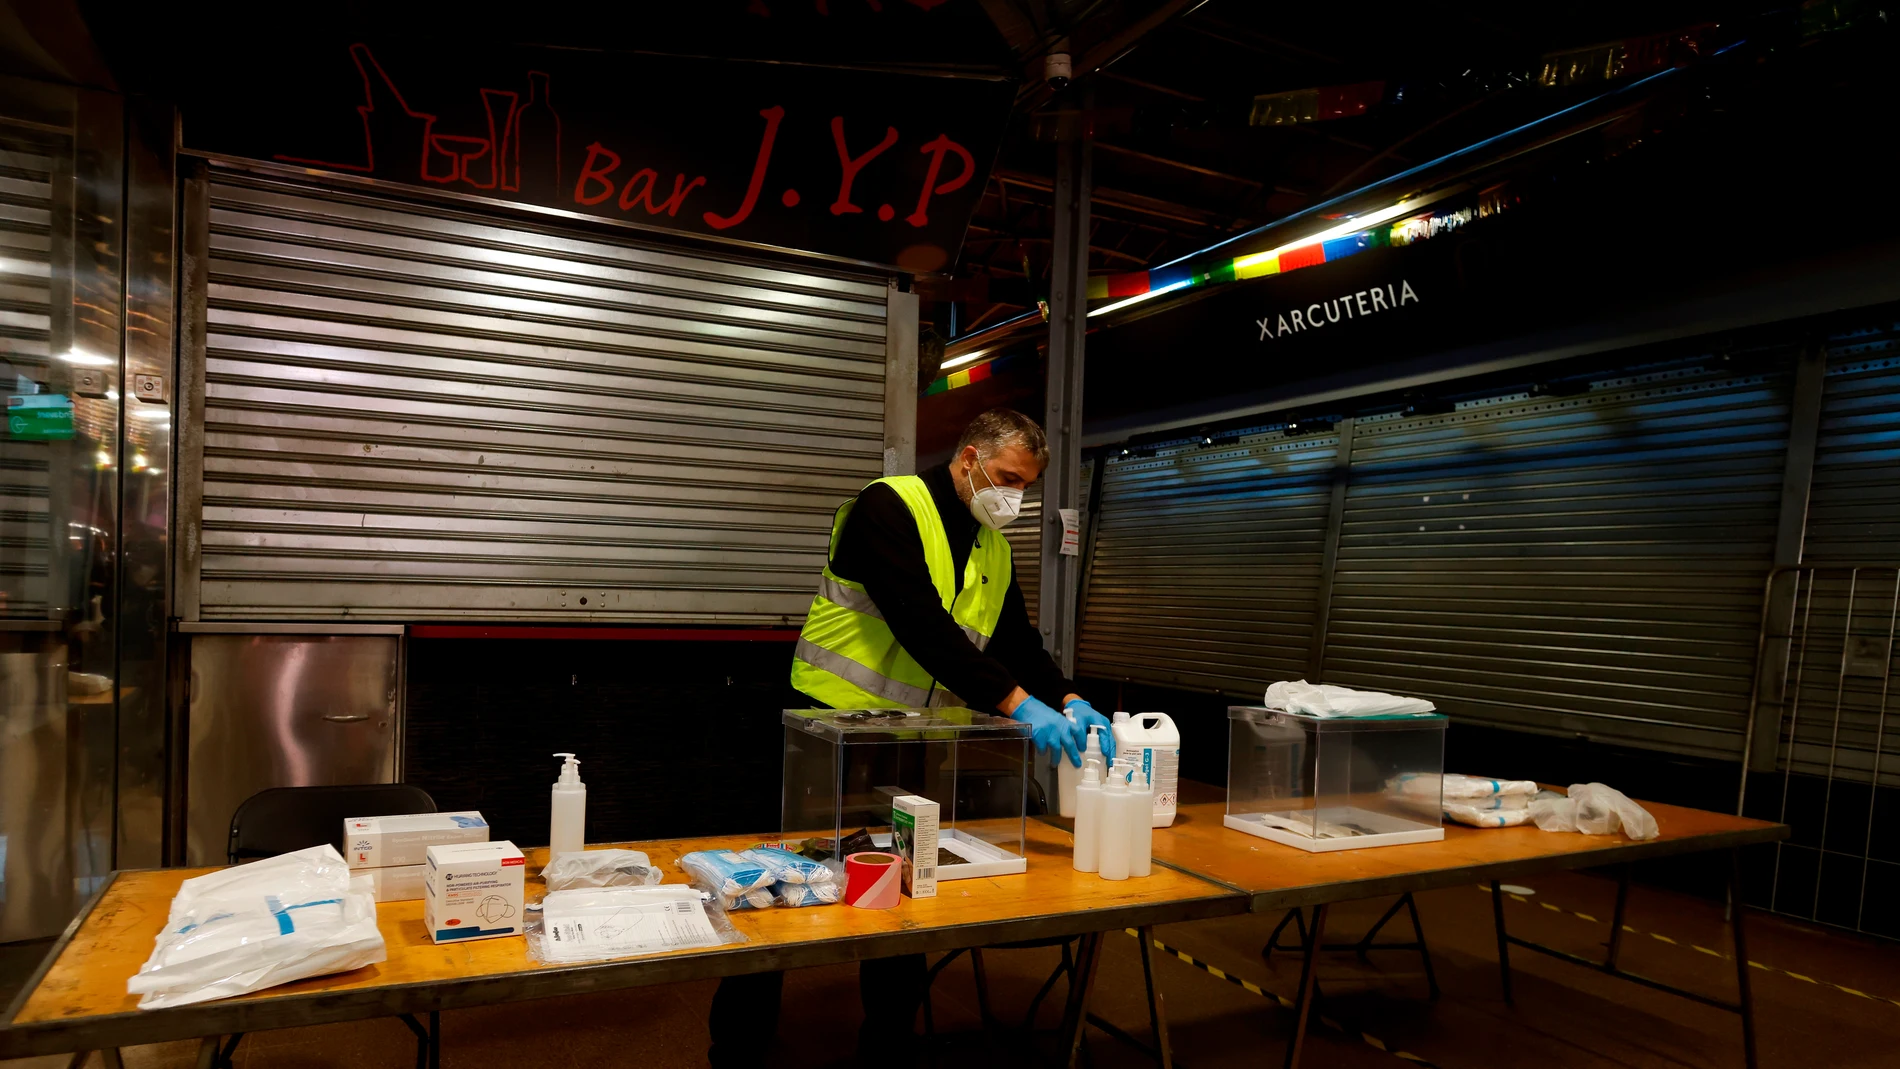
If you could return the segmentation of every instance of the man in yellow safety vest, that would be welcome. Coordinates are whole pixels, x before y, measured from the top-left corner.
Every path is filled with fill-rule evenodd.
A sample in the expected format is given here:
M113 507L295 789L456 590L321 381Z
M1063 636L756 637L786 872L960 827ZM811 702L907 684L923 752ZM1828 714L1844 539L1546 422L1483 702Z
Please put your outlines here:
M1039 754L1078 765L1087 730L1100 725L1103 749L1112 757L1110 722L1076 693L1042 646L1011 568L1010 546L1000 531L1019 514L1023 494L1049 462L1044 432L1031 418L1010 409L983 412L964 430L949 464L918 475L877 479L837 511L826 566L794 654L790 682L817 705L846 709L954 706L997 710L1029 725ZM859 973L865 1016L858 1049L884 1065L903 1064L915 1057L914 1020L924 992L925 965L922 954L864 962ZM710 1021L712 1067L757 1066L768 1058L780 996L779 973L725 979L715 996Z

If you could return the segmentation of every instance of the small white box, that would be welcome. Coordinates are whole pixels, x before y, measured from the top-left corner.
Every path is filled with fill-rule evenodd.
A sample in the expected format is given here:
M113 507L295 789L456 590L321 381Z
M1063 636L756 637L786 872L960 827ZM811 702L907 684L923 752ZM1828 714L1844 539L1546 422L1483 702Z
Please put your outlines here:
M358 870L355 875L366 875L372 878L372 892L376 903L422 899L424 895L426 864Z
M428 847L445 844L484 842L489 839L489 828L479 811L346 818L344 822L344 853L352 869L418 865L426 863Z
M511 841L437 845L428 847L423 900L425 923L435 943L523 934L525 858Z
M916 795L902 795L893 799L892 830L893 847L902 860L902 892L913 899L936 897L938 872L940 808L938 802Z

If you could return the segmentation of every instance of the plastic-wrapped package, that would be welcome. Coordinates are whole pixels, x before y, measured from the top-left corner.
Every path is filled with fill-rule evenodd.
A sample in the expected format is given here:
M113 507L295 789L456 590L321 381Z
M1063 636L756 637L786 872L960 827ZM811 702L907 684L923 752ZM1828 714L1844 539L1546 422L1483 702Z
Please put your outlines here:
M722 907L728 910L767 908L775 903L770 887L774 881L771 872L765 864L734 851L699 851L684 855L680 860L681 867L693 877L695 885L716 895Z
M834 904L840 900L842 888L836 881L808 883L777 883L774 888L777 904L787 907L797 907Z
M568 964L741 943L745 941L706 892L686 885L618 886L550 892L532 912L527 926L528 950L531 960L546 964Z
M1360 691L1338 686L1311 684L1303 680L1272 683L1265 692L1264 705L1269 708L1319 717L1375 717L1425 714L1435 711L1435 706L1427 700L1370 691Z
M140 1009L164 1008L243 994L309 977L347 971L386 960L369 877L352 880L346 862L333 846L324 845L217 871L184 881L171 904L170 913L150 958L127 983L128 993L141 995Z
M777 847L759 846L741 852L742 856L766 866L772 882L796 884L835 883L838 875L824 864Z
M1398 790L1408 796L1423 798L1443 798L1445 802L1506 798L1516 799L1511 805L1521 807L1540 790L1534 781L1502 780L1464 775L1423 773L1399 776L1397 783Z
M1443 805L1444 816L1460 823L1476 827L1509 827L1523 824L1531 821L1531 812L1524 803L1528 803L1528 798L1517 798L1519 804L1509 807L1501 807L1487 804L1482 800L1474 804L1463 802L1446 801Z
M1599 783L1571 785L1567 796L1541 795L1529 805L1530 815L1540 829L1549 832L1577 832L1600 835L1621 833L1633 840L1653 839L1659 835L1659 826L1654 816L1619 791Z
M551 861L542 873L548 892L612 886L652 886L662 883L663 875L644 852L622 849L600 849L565 853Z

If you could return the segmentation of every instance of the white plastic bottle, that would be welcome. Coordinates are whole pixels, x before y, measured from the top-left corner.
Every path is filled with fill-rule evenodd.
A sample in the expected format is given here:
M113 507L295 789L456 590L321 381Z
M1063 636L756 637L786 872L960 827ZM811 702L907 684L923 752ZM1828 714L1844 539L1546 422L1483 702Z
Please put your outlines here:
M573 753L555 753L556 757L565 759L559 779L553 784L550 832L549 857L550 861L566 853L578 852L584 849L586 789L579 776L579 762Z
M1152 826L1148 817L1152 810L1152 790L1142 772L1138 767L1133 773L1129 791L1129 811L1130 857L1129 872L1131 877L1148 877L1152 871Z
M1103 814L1103 790L1099 765L1091 764L1083 769L1081 782L1077 784L1072 868L1082 872L1098 872Z
M1109 880L1124 880L1129 877L1131 835L1127 824L1131 815L1130 798L1126 783L1118 776L1112 775L1102 792L1102 808L1103 818L1100 825L1099 872L1102 878Z
M1170 827L1178 812L1180 733L1172 720L1166 713L1144 712L1131 717L1118 711L1113 722L1117 758L1125 756L1146 775L1153 794L1152 828Z
M1093 761L1099 771L1103 766L1103 755L1098 734L1099 725L1090 728L1082 757L1082 767L1074 766L1064 757L1057 757L1057 772L1059 801L1058 812L1063 817L1077 817L1077 787L1082 780L1083 770Z

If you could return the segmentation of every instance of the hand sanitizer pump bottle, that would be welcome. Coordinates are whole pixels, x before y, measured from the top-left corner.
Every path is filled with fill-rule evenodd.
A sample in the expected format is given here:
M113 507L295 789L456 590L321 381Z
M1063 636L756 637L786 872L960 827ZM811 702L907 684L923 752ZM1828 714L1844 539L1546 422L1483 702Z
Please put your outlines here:
M585 837L584 831L586 799L586 789L579 776L579 762L573 753L556 753L556 757L565 759L559 779L553 784L549 852L550 862L567 853L579 852L584 849Z

